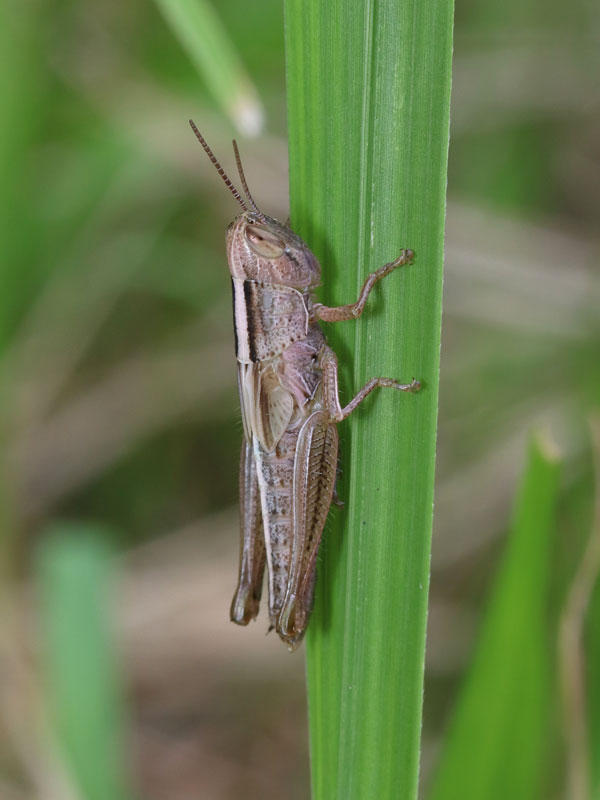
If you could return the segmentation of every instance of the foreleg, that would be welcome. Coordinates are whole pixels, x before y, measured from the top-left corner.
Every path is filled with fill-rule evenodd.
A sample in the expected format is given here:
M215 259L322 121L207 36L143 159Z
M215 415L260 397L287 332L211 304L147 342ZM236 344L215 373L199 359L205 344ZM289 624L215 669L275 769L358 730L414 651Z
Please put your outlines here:
M397 268L411 263L414 256L414 252L408 249L402 251L400 256L395 260L386 264L368 276L364 283L357 302L337 307L328 307L318 303L314 304L312 311L314 319L332 322L355 319L361 316L368 297L372 289L377 282Z

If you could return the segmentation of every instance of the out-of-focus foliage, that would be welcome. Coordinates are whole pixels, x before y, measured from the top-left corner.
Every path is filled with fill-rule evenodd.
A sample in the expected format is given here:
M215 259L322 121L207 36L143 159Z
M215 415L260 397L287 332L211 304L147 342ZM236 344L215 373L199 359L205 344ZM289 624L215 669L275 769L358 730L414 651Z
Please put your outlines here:
M82 525L71 524L67 526L57 526L46 533L44 543L39 549L37 574L39 578L42 638L44 652L42 684L49 708L51 724L55 728L59 747L64 754L66 770L75 790L90 800L124 800L129 796L124 777L126 762L121 721L121 697L114 650L110 575L111 569L105 529L94 530Z
M251 135L260 133L263 122L263 111L255 90L240 62L239 57L212 6L207 0L156 0L158 6L180 42L205 79L207 89L212 93L216 101L240 132Z
M520 491L511 533L480 632L480 640L459 699L454 722L449 731L438 773L429 797L434 800L519 797L532 799L546 797L548 789L544 759L548 754L549 719L552 707L552 649L546 629L549 582L559 471L559 463L548 442L536 441L531 444L526 472Z
M229 288L223 249L224 232L237 208L190 132L186 120L193 116L227 170L232 171L231 128L198 72L154 5L140 2L19 3L7 0L0 30L0 285L0 519L2 526L0 632L0 794L3 799L63 798L60 761L43 722L45 705L36 668L40 640L32 621L30 565L48 520L74 518L112 527L122 580L115 606L128 710L131 769L140 796L150 799L307 797L308 779L302 655L291 657L266 632L264 617L244 631L228 624L227 613L237 567L236 474L241 433L233 362ZM422 768L424 797L466 668L504 542L514 490L530 430L548 428L564 455L545 629L555 674L559 650L557 630L593 524L594 480L586 417L600 397L597 257L598 247L600 125L595 10L588 2L523 4L512 2L459 4L456 19L438 459ZM283 24L281 3L268 0L251 14L242 0L225 0L214 8L265 108L265 134L240 143L250 187L262 207L285 220L287 213ZM583 653L594 788L597 794L600 746L597 690L599 610L597 589L584 616ZM561 694L549 698L548 799L563 797L571 768ZM356 386L350 370L344 397Z

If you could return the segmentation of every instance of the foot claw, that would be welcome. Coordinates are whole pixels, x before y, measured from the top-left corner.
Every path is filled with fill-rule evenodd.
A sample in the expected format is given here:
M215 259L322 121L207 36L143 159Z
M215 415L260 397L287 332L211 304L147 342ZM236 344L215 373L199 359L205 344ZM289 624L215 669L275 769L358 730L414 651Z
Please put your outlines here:
M342 509L346 506L345 505L344 501L340 499L338 495L336 490L335 489L332 497L332 501L335 506L341 509Z
M382 385L391 386L401 391L414 393L420 390L422 386L420 381L416 379L412 379L411 384L403 384L398 381L389 379L382 379Z
M399 266L412 264L415 257L415 252L409 249L405 249L397 259L392 263L394 267Z

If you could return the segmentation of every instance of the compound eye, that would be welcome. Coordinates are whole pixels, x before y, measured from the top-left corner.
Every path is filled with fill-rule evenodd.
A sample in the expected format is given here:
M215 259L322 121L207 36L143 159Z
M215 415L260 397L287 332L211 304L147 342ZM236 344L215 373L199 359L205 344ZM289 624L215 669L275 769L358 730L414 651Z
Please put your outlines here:
M284 252L286 248L285 243L276 235L272 233L267 229L252 224L248 224L245 229L245 233L246 239L251 249L259 256L271 259L279 258Z

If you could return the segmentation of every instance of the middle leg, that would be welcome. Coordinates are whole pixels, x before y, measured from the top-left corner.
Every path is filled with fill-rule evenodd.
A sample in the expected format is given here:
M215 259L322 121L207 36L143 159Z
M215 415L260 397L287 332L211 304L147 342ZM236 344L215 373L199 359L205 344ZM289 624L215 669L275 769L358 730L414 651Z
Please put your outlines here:
M421 387L420 381L414 379L410 384L403 384L393 379L387 378L373 378L366 384L346 406L342 407L339 400L338 379L338 364L336 356L332 349L326 346L321 361L321 366L323 377L323 389L324 401L332 422L340 422L350 415L367 396L377 387L387 387L406 392L417 392Z

